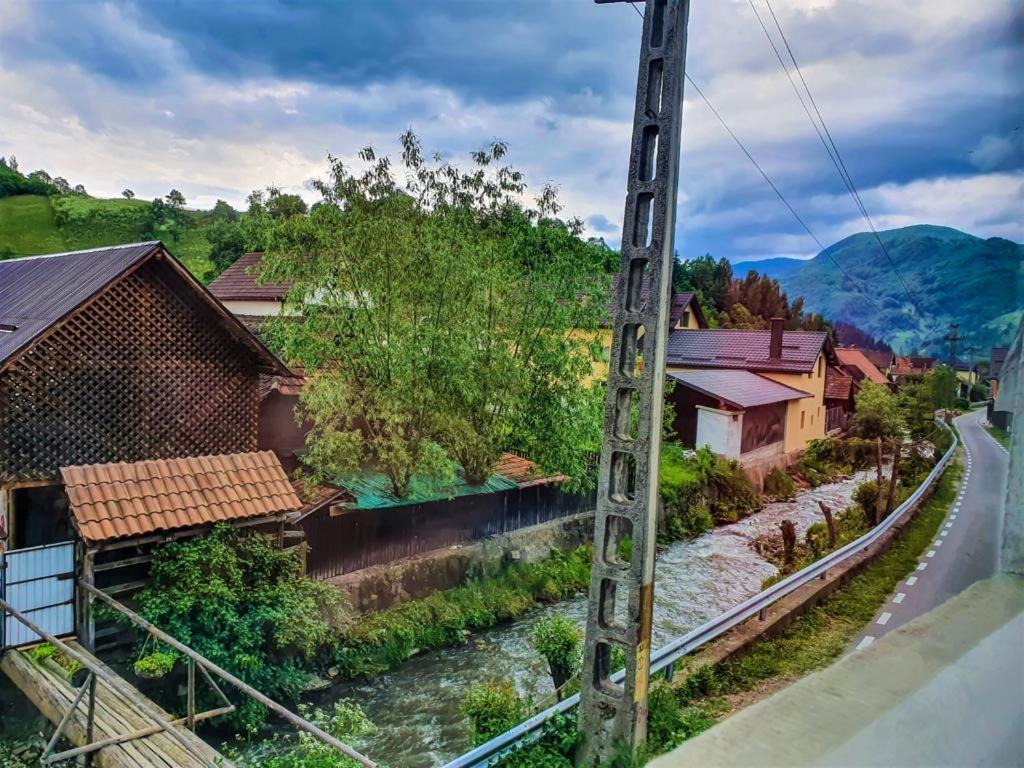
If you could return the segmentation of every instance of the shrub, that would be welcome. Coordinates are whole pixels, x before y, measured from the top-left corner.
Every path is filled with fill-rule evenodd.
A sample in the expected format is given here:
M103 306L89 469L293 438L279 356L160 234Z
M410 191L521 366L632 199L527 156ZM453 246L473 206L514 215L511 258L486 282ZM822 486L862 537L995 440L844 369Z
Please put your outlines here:
M244 535L227 525L218 525L209 535L165 545L155 551L148 586L137 594L138 612L147 620L272 698L295 702L308 679L307 665L321 651L333 645L348 619L340 592L336 588L303 577L295 554L278 551L272 542L259 535ZM266 712L263 706L246 697L236 700L237 711L226 717L235 727L253 734L265 722ZM202 688L197 694L212 702L211 693Z
M953 402L953 409L960 411L965 411L969 410L971 406L970 401L966 398L960 397L956 397Z
M582 644L582 633L572 621L562 615L554 614L542 618L534 627L531 634L531 644L546 660L559 699L563 698L563 686L578 673L581 664Z
M156 651L135 661L133 665L133 670L137 676L148 679L154 679L161 678L170 673L174 666L176 661L176 656L172 653Z
M779 500L787 500L792 498L795 492L795 484L792 478L787 474L777 467L774 467L764 480L764 490L767 495Z
M852 495L853 500L869 517L873 515L877 502L879 490L877 482L873 480L869 480L859 484Z
M474 742L481 744L515 726L528 716L528 708L509 681L486 682L473 685L467 693L462 704L462 712L470 719Z

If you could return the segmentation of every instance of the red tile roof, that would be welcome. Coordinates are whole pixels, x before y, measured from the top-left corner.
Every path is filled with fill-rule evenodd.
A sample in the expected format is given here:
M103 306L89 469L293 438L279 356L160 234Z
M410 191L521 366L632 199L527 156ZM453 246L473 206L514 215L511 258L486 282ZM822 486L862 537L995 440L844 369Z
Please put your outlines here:
M510 453L504 453L494 469L495 473L499 474L522 487L528 487L533 485L546 484L564 481L566 476L559 475L553 476L545 475L535 463L523 457Z
M210 286L210 290L216 298L222 301L240 300L259 301L282 301L292 286L289 282L261 284L258 280L259 270L263 255L260 251L245 254L218 277Z
M824 399L830 399L849 400L853 386L853 377L844 373L837 369L830 366L826 372L826 377L824 393Z
M742 409L805 398L814 396L809 393L789 387L757 374L744 370L692 370L667 372L670 378L706 395L717 398L734 407Z
M250 453L64 467L61 471L76 526L85 540L93 543L191 527L216 522L246 519L296 511L303 505L273 452Z
M826 332L806 331L783 331L782 357L775 359L769 358L770 330L711 329L674 330L669 336L667 356L667 363L671 366L757 370L781 372L810 373L827 340Z
M888 383L888 379L865 355L861 350L854 348L837 347L835 353L842 365L859 371L863 378L876 383Z

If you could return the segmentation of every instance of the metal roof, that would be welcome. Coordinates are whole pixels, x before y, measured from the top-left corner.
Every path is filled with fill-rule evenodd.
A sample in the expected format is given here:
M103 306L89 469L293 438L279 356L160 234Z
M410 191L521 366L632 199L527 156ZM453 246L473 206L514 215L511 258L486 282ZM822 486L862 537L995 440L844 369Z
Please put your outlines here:
M789 387L752 372L744 370L730 369L726 370L703 370L669 371L667 375L676 381L703 394L719 399L734 407L743 409L810 397L812 394Z
M291 287L291 282L271 283L260 283L258 279L261 260L263 256L263 252L253 252L245 254L223 272L210 286L210 291L221 301L239 300L260 301L283 301Z
M46 330L120 275L161 246L159 240L127 245L0 261L0 364L28 345Z
M771 330L713 329L682 329L671 332L668 342L667 363L672 366L774 371L779 372L810 373L827 340L826 332L784 330L781 358L769 358Z
M261 517L296 511L303 505L274 453L263 452L64 467L61 472L73 516L83 538L90 542L99 542L191 527L211 523Z

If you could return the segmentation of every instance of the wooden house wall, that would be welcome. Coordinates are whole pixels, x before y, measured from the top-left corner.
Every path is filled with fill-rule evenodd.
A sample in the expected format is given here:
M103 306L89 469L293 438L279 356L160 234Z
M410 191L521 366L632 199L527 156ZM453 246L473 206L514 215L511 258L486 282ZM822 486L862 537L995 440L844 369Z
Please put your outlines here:
M698 414L697 405L713 408L720 408L721 404L719 400L689 388L677 382L673 392L668 397L669 402L673 405L675 412L674 428L677 440L683 445L689 448L695 448L696 439Z
M0 374L0 484L28 480L56 480L60 466L249 451L256 450L258 375L255 355L224 328L222 319L164 262L153 259L115 283L61 323Z
M594 494L580 496L562 492L557 486L539 485L497 493L474 495L427 503L386 508L347 511L332 516L327 506L312 513L300 522L308 545L307 572L312 578L326 579L371 566L389 563L399 559L536 525L594 509Z
M770 444L782 441L784 437L784 427L788 403L776 403L767 405L749 408L744 411L743 418L740 452L745 453Z

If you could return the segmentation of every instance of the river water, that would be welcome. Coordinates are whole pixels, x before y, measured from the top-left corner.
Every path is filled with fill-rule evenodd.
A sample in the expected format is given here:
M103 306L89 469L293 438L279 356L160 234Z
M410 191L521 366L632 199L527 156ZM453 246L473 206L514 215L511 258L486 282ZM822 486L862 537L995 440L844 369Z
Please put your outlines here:
M583 595L536 610L513 623L474 635L464 645L425 653L413 658L389 674L361 683L344 682L316 696L315 701L323 706L343 697L357 701L379 730L360 745L364 754L386 765L413 768L434 768L471 748L467 721L460 713L461 700L471 685L482 681L511 679L521 694L544 706L553 703L553 690L546 664L528 642L533 625L544 615L558 612L584 627L588 600ZM801 536L809 525L823 520L817 501L822 501L838 512L849 505L856 485L871 476L864 471L847 480L800 492L793 501L769 504L762 511L742 521L717 528L698 537L670 545L658 557L655 581L654 647L657 648L759 592L763 581L776 574L776 568L757 554L750 543L762 533L777 532L780 520L791 519Z

